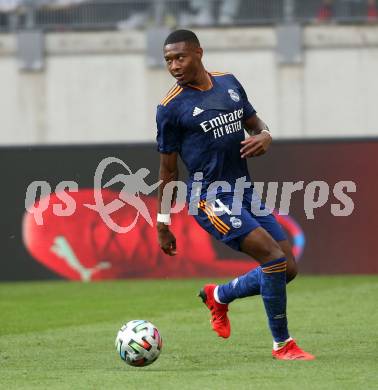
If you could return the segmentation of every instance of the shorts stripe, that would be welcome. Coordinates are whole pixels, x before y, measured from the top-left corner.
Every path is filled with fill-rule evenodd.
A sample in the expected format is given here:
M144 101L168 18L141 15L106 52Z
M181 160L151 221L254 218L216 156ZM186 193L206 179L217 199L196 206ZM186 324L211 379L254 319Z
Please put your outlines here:
M208 217L210 221L213 225L220 233L225 234L227 233L227 229L226 231L222 226L221 227L211 214L206 207L201 207L201 209Z
M229 226L226 225L219 217L215 215L214 211L209 206L205 206L210 213L224 229L228 230L226 231L230 230Z
M230 228L227 224L222 221L218 216L216 216L214 212L211 208L211 207L207 205L205 201L203 201L204 205L204 206L208 208L212 214L219 222L224 228L229 230Z
M230 227L225 224L219 217L215 215L214 211L212 210L210 206L206 205L206 201L201 201L199 204L199 208L206 213L210 221L217 230L223 234L227 234L229 232L230 228Z
M205 207L205 209L204 210L213 224L221 233L225 234L229 231L227 229L222 226L216 216L214 215L209 207Z

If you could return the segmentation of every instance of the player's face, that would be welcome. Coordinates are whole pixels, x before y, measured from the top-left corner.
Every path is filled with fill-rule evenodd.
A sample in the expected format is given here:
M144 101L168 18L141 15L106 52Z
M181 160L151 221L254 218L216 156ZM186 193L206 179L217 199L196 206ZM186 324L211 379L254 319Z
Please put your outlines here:
M179 84L184 85L195 81L201 69L201 60L203 52L201 48L187 42L177 42L179 43L169 44L164 47L164 56L168 70L173 77L177 80Z

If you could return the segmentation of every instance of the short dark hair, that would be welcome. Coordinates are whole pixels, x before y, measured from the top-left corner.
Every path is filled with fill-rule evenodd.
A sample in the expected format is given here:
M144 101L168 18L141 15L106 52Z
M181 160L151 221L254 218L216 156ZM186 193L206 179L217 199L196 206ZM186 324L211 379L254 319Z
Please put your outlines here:
M189 42L194 44L199 47L200 45L198 38L195 33L189 30L186 30L182 29L180 30L176 30L169 34L164 43L164 46L175 43L182 42Z

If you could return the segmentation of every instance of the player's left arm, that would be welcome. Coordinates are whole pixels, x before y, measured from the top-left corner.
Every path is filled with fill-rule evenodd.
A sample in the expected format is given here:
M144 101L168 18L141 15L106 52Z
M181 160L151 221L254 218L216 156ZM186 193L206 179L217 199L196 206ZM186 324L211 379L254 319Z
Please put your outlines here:
M241 142L241 147L240 152L242 158L254 157L259 156L266 153L272 141L272 138L270 134L269 129L265 122L261 119L255 114L244 121L244 126L250 137Z

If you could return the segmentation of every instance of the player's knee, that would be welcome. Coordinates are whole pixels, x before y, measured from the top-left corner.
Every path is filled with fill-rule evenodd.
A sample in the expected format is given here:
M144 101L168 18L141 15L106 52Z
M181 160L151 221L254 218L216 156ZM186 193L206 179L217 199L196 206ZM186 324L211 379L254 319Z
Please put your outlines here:
M286 278L288 283L293 280L296 276L298 272L298 269L297 264L293 255L292 254L291 250L290 249L290 253L286 253L287 265Z
M272 243L271 245L268 245L262 248L261 247L262 256L262 260L265 260L265 262L278 259L285 257L284 253L278 245Z
M261 264L263 264L267 262L285 257L285 255L283 251L276 241L273 240L264 230L260 229L256 229L248 236L244 240L241 245L241 248L243 252L251 256L255 259Z
M271 254L271 258L272 257L275 259L279 259L285 257L285 255L283 251L278 247L276 248L274 248Z
M288 283L293 280L297 276L298 270L296 263L295 262L291 264L289 264L287 265L286 278L287 283Z

